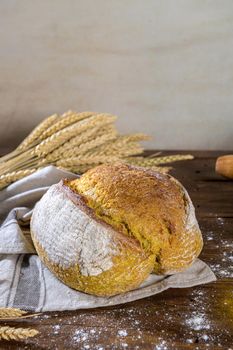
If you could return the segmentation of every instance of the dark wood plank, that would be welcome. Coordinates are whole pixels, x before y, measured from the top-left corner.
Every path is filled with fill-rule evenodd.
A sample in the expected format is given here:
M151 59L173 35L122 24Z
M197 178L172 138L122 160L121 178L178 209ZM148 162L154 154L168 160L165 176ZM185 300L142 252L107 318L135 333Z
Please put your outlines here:
M198 217L233 217L233 181L226 179L215 173L215 164L217 156L221 154L216 152L216 156L207 158L202 158L196 157L195 160L178 162L173 164L173 169L170 173L181 181L188 190L191 197L195 205ZM210 154L206 151L206 155Z
M19 342L0 342L0 349L115 349L228 349L233 348L233 189L233 181L226 180L215 174L214 167L216 157L224 152L193 152L196 157L193 161L175 163L171 173L185 184L194 202L204 238L204 248L200 257L211 266L218 278L216 282L192 288L180 289L171 289L155 296L127 304L106 308L68 312L46 313L35 318L8 322L3 324L34 327L40 331L40 336Z

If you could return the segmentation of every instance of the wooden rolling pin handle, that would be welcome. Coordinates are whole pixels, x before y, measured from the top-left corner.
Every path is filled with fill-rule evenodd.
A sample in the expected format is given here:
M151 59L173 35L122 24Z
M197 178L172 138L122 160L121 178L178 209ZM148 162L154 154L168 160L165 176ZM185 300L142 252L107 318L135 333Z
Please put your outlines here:
M217 173L228 178L229 178L233 179L233 155L226 155L218 157L216 162L215 169Z

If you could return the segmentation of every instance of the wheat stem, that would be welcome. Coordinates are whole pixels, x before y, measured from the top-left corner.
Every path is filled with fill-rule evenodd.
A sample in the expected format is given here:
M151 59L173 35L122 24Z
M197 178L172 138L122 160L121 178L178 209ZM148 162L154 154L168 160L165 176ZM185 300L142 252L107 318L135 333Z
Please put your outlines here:
M87 152L87 155L98 156L114 156L122 158L122 157L126 157L128 156L141 154L143 151L143 147L138 143L134 142L130 142L127 144L119 144L115 141L111 142L109 142L101 146L91 150Z
M78 174L81 174L94 167L100 164L93 163L89 163L91 164L81 165L73 165L68 167L68 166L64 168L65 167L59 167L58 165L58 168L67 170L68 171Z
M117 136L113 134L106 134L95 138L95 139L86 142L81 144L80 146L73 149L72 148L67 150L64 155L67 158L78 155L83 154L84 154L88 151L96 147L97 146L106 144L107 140L108 141L112 140Z
M63 129L68 126L82 120L92 116L97 115L97 113L93 112L86 112L78 113L70 111L66 112L68 113L63 114L63 115L57 122L52 125L40 135L40 140L43 140L52 135L58 131Z
M88 129L80 134L72 138L64 144L53 151L46 156L46 160L49 162L53 162L63 157L68 157L66 153L67 152L71 152L69 151L74 150L75 154L79 153L76 151L78 147L87 142L90 140L91 141L100 136L106 135L107 134L116 135L116 131L114 127L110 124L103 126L99 126Z
M175 155L160 157L151 158L137 157L129 157L127 158L127 162L134 164L137 164L143 166L153 166L163 164L165 164L178 161L185 160L193 159L193 156L191 155L181 155L177 154L179 155Z
M56 164L58 167L62 167L64 168L82 165L94 164L109 163L117 161L118 159L117 157L101 156L103 157L87 156L85 158L85 154L84 156L80 156L67 158L62 159L56 162Z
M168 167L162 166L164 167L158 166L153 166L151 167L150 168L150 169L156 171L166 174L172 169L172 167Z
M0 165L0 173L1 175L9 173L14 171L22 164L23 164L29 160L35 158L31 150L28 150L16 156L15 158L8 161Z
M35 168L31 168L33 169L29 169L21 170L5 174L0 176L0 190L7 186L11 183L21 179L21 178L25 178L23 177L30 175L36 171L37 169Z
M44 133L46 129L47 129L60 118L59 117L57 114L53 114L55 115L50 116L42 121L39 125L34 128L33 130L24 140L17 148L17 150L24 150L29 148L40 136L40 135Z
M75 123L57 132L49 137L43 141L37 146L35 147L34 152L37 156L45 156L73 137L89 128L99 125L104 125L113 122L117 117L105 114L99 114L88 118L86 121L85 119Z
M5 162L13 158L19 154L20 153L22 152L17 151L17 149L5 155L0 158L0 166L1 164L1 163Z
M40 313L32 314L27 314L28 312L27 311L16 308L0 308L0 321L10 320L14 319L23 318L27 318L36 316L42 314ZM26 313L27 315L25 315Z
M104 114L99 114L89 118L85 120L80 121L70 126L59 131L45 140L43 141L34 148L30 150L26 151L14 158L0 165L0 174L6 174L14 171L19 169L19 165L25 162L35 158L35 157L40 158L46 155L68 140L72 137L92 127L104 125L111 123L115 120L115 117L110 115Z

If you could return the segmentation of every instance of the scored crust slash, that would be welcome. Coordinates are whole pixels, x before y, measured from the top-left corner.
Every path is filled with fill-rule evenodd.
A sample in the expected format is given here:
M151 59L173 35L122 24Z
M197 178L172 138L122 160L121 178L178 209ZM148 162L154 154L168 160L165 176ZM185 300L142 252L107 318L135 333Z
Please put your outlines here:
M203 245L202 236L196 219L193 205L187 192L181 184L171 176L150 170L119 163L99 166L88 171L78 179L72 180L63 180L59 183L51 186L47 192L35 206L31 222L31 234L38 254L47 267L62 281L69 286L80 291L101 296L111 296L137 288L151 273L168 275L177 273L190 266L200 253Z

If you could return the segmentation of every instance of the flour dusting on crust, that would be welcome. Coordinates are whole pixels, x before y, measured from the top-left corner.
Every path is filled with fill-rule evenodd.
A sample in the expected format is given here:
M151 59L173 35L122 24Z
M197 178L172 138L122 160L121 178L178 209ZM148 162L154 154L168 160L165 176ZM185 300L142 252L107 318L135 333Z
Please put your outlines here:
M79 265L80 271L84 276L95 276L113 267L112 256L117 254L117 249L114 243L113 236L114 232L108 227L94 220L77 206L60 190L58 184L52 186L37 204L34 209L31 224L32 235L41 245L46 252L50 260L54 263L58 264L62 267L67 268L77 264Z
M200 230L199 227L196 217L195 213L195 209L191 199L187 191L181 183L176 179L174 177L170 177L172 181L176 183L181 189L184 194L186 202L186 222L185 227L187 231L191 231L194 227L199 230Z
M199 229L199 227L195 214L195 209L190 197L188 193L184 187L183 186L183 190L185 194L187 202L186 211L187 215L186 220L186 229L189 231L193 229L193 227L195 227Z

